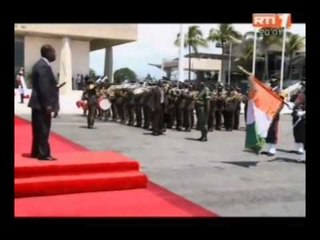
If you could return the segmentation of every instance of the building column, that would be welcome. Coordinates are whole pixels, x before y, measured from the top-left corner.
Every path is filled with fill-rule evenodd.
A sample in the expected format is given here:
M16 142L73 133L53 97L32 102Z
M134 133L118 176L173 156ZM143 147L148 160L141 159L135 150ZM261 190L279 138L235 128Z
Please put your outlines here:
M113 83L113 52L112 47L107 47L109 48L105 48L105 62L104 71L104 75L107 75L109 83Z
M171 79L171 69L167 69L163 71L167 72L166 73L166 77L169 79Z
M217 81L217 82L221 83L221 70L217 70L219 71L216 71L217 76L218 74Z
M60 90L60 94L64 95L69 93L72 92L72 84L73 86L72 79L72 63L71 46L70 48L71 42L69 37L65 37L61 40L63 41L60 56L60 63L59 78L59 82L60 84L64 82L66 82L66 83Z

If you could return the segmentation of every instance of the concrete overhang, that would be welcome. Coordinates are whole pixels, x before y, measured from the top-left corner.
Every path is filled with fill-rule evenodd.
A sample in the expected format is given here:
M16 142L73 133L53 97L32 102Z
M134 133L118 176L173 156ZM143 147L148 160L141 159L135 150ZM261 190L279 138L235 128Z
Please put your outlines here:
M106 47L110 47L126 43L133 42L137 40L137 24L15 24L15 35L20 36L28 36L51 37L49 38L55 37L59 38L64 37L69 37L75 40L90 41L90 51L101 49Z

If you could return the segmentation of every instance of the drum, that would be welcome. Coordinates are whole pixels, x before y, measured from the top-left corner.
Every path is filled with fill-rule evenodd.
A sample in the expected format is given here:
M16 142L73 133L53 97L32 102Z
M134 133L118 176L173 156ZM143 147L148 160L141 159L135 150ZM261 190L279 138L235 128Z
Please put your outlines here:
M84 109L85 111L87 108L87 101L83 100L85 101L80 100L76 102L77 107L80 108Z
M82 101L80 100L76 102L76 105L79 109L81 107Z
M111 104L109 100L107 98L104 98L100 99L98 104L100 108L101 109L105 111L111 108Z
M85 111L86 110L88 109L88 105L87 100L83 100L82 103L82 107Z

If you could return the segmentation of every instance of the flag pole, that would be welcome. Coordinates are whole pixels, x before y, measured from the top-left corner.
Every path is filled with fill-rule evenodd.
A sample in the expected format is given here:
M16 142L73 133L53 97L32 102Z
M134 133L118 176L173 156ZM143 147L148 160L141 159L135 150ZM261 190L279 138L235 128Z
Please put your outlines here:
M178 80L177 84L178 86L180 81L181 83L183 80L184 61L183 57L184 43L184 31L183 24L180 24L180 40L179 57L179 65Z
M254 37L253 50L253 54L252 69L252 73L253 77L255 77L256 61L256 56L257 40L257 28L254 28Z
M283 87L284 68L285 52L286 38L287 30L288 18L288 14L284 14L284 30L283 34L282 51L281 64L280 81L280 91L282 91Z

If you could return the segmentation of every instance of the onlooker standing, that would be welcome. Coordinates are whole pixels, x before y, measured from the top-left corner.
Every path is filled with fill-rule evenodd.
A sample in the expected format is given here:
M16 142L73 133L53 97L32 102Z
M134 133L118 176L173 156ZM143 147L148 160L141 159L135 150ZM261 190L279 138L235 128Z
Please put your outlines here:
M77 90L81 90L82 88L82 83L80 74L77 74L76 81L77 86Z

